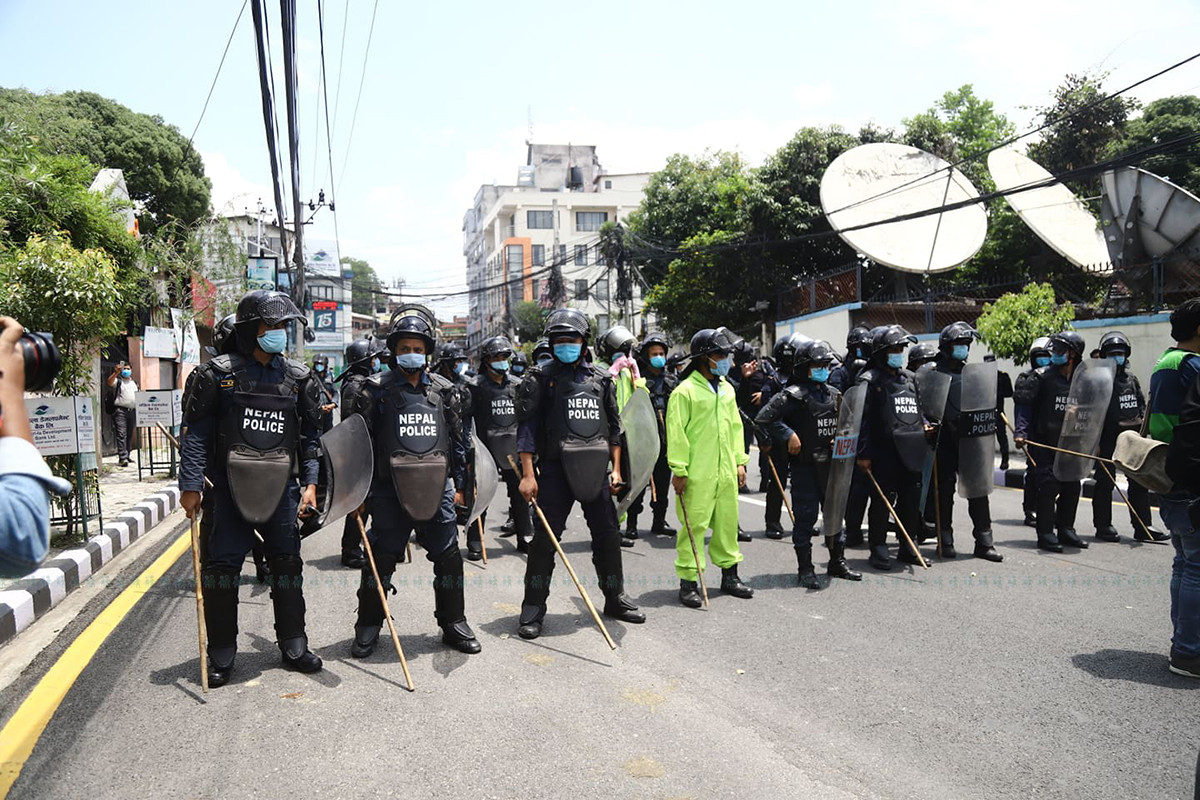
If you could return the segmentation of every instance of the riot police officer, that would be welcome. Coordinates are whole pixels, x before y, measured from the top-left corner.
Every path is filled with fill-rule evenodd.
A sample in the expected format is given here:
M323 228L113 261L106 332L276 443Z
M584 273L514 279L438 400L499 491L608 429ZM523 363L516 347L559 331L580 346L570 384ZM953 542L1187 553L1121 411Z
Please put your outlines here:
M788 453L790 457L791 495L795 519L792 532L792 541L797 557L799 583L804 588L821 588L813 566L812 543L819 510L824 504L841 392L827 384L834 351L826 341L804 342L792 352L782 354L784 359L779 366L790 375L789 383L757 416L756 423L765 428L771 437L774 448ZM844 558L844 529L829 540L828 576L855 581L861 580L862 575L849 569Z
M915 374L919 371L922 366L937 359L939 352L939 347L930 342L922 342L909 348L907 362L907 369Z
M1118 434L1126 430L1137 430L1141 427L1146 411L1146 399L1136 376L1128 370L1128 360L1132 352L1131 344L1127 336L1119 331L1110 331L1101 338L1099 347L1100 357L1110 359L1116 368L1113 393L1100 441L1099 456L1106 458L1112 458ZM1112 501L1113 483L1103 465L1096 463L1092 501L1096 538L1103 541L1116 542L1121 539L1112 524ZM1140 519L1149 527L1152 523L1149 490L1136 481L1129 480L1126 496ZM1130 512L1130 519L1136 541L1149 541L1153 539L1165 539L1165 535L1151 527L1148 535Z
M994 549L988 494L980 486L986 484L989 490L993 482L992 439L995 430L988 428L985 447L972 448L975 443L964 440L981 436L977 431L973 437L971 430L979 418L988 417L991 425L995 422L995 380L984 380L984 371L964 371L971 345L980 334L965 322L957 321L943 328L940 334L935 359L922 368L948 376L948 388L941 416L925 415L940 426L935 436L936 490L928 492L924 519L928 525L940 518L941 557L955 558L953 527L953 501L959 480L974 497L968 495L968 512L972 523L976 557L999 563L1004 558ZM924 371L917 373L918 384L923 384Z
M878 328L872 339L869 365L858 375L858 382L867 385L859 442L858 465L861 470L872 473L884 492L895 500L891 503L911 537L921 530L920 481L923 464L928 449L926 432L928 428L921 413L915 376L905 368L904 349L917 340L898 324ZM882 502L872 502L868 516L869 563L875 569L886 571L892 568L886 540L890 512ZM919 564L919 560L906 544L902 542L897 557L902 563ZM868 476L867 485L874 489Z
M667 352L670 348L670 341L661 333L651 332L643 339L637 353L641 372L644 378L656 414L660 439L660 454L653 471L653 491L647 486L629 507L625 529L637 531L637 518L644 508L644 499L648 492L652 494L651 505L653 516L651 533L662 536L675 536L676 530L666 524L666 514L669 501L668 488L671 474L667 459L667 446L665 424L665 417L669 395L678 384L678 377L666 370Z
M514 350L510 359L510 366L509 373L510 379L517 380L523 378L529 366L529 359L521 350Z
M445 644L468 655L482 650L465 616L462 556L457 544L456 505L463 504L463 490L467 480L465 427L461 417L467 402L464 391L439 374L427 372L427 357L434 351L436 322L431 312L419 306L405 306L395 312L386 338L391 370L370 376L352 397L348 412L361 414L371 434L375 455L375 473L367 503L372 522L368 536L381 583L390 590L390 579L414 531L434 570L435 616ZM351 656L362 659L374 651L384 622L382 605L369 564L362 571Z
M229 681L237 650L237 615L239 576L244 558L253 546L255 529L261 534L269 567L276 636L285 667L306 673L321 670L322 660L308 649L297 516L315 512L321 409L318 389L309 367L283 356L288 340L287 325L292 322L307 323L304 316L283 292L251 291L239 301L234 332L236 352L214 358L196 370L184 416L189 431L183 441L180 468L181 505L192 518L201 504L205 476L211 481L213 524L202 552L205 615L207 624L209 685L220 686Z
M474 426L480 439L492 455L507 488L510 504L509 514L514 523L518 551L527 553L532 534L531 509L519 492L519 479L510 466L509 456L516 458L517 419L515 401L518 382L509 375L513 350L511 342L503 335L485 340L480 347L480 373L472 388L472 408Z
M604 615L631 623L644 623L645 616L625 593L617 510L610 496L616 494L624 482L621 471L621 425L612 378L592 364L586 343L589 332L588 320L581 311L565 308L553 311L547 319L545 333L555 361L547 365L533 367L517 389L518 449L522 471L520 490L525 500L538 503L556 537L561 538L571 507L579 501L591 535L593 562L605 600ZM535 639L541 632L556 554L544 526L536 526L529 550L518 632L522 638ZM534 471L535 455L539 472Z
M832 370L828 384L843 393L855 384L859 373L866 368L867 362L870 355L871 337L871 330L863 325L857 325L848 332L846 343L847 350L843 364Z
M462 346L455 342L445 342L439 346L435 363L435 372L461 390L462 404L460 419L463 425L463 439L467 446L467 468L468 474L465 486L470 487L475 484L473 475L474 463L472 447L473 416L471 386L471 380L468 375L469 365L466 353ZM477 526L467 526L466 532L467 548L467 559L474 561L481 560L483 555L482 537ZM466 505L460 504L456 511L458 524L466 524L468 512Z
M1041 443L1057 446L1061 432L1073 374L1079 368L1085 352L1084 339L1073 331L1064 331L1050 336L1051 364L1036 370L1028 381L1019 381L1013 391L1016 419L1014 442L1019 447ZM1065 546L1087 548L1087 544L1076 535L1074 524L1081 486L1079 481L1060 481L1054 474L1055 452L1033 446L1033 454L1038 464L1034 470L1037 498L1036 524L1038 548L1051 552L1063 552Z
M533 366L546 366L554 362L554 358L551 347L548 340L543 337L536 342L532 352Z
M1029 369L1020 373L1014 383L1013 393L1014 401L1014 417L1016 413L1017 397L1030 392L1031 382L1035 380L1034 374L1036 370L1050 365L1050 337L1042 336L1032 342L1029 352ZM1032 466L1027 459L1023 484L1023 500L1024 526L1036 527L1037 497L1036 483Z
M871 355L872 342L875 335L883 330L882 326L870 328L860 325L850 331L847 338L847 354L842 366L832 371L829 384L843 393L857 383L858 377L866 368ZM862 471L856 469L853 473L845 512L846 546L857 547L863 544L862 522L866 512L868 502L877 503L870 481Z
M789 362L797 342L808 338L793 334L778 339L773 347L771 360L759 359L755 370L738 385L736 392L738 406L746 421L753 421L774 395L781 391L788 376L779 368L782 361ZM788 464L787 453L771 448L770 442L755 431L760 449L758 462L760 481L759 490L765 493L764 531L767 538L780 539L784 536L781 521L783 502L782 489L775 479L774 474L778 475L779 481L786 485ZM771 468L772 462L776 471L773 475Z
M342 383L340 398L342 408L346 410L346 417L350 415L350 401L360 389L360 385L369 377L381 371L380 346L372 337L353 341L346 349L345 354L346 368L336 380ZM341 565L355 569L362 569L366 564L361 546L361 535L353 515L348 515L344 521L344 527L341 542ZM362 522L367 521L365 514Z
M338 397L334 390L334 380L329 370L329 361L328 356L322 354L314 356L312 364L312 370L321 394L322 404L322 433L329 431L333 426L333 412L338 406Z

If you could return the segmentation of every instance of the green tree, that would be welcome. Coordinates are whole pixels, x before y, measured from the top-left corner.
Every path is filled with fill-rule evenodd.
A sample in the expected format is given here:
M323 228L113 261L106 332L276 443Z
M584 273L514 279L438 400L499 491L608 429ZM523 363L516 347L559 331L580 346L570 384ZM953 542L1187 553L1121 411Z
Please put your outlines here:
M1075 316L1074 305L1056 303L1054 288L1048 283L1026 285L1021 292L1004 294L993 303L986 303L976 325L983 340L998 357L1012 359L1018 365L1024 364L1034 339L1068 329Z
M352 306L359 313L372 314L385 312L387 307L385 288L374 270L366 260L356 258L344 255L341 259L341 264L350 266L353 270L352 287Z
M537 301L522 301L515 306L513 313L517 335L522 342L535 342L541 335L544 328L544 315L546 311Z
M91 92L72 92L38 95L22 89L0 89L0 118L16 121L27 130L36 132L44 149L49 153L82 156L97 167L122 169L130 195L139 208L139 223L143 232L150 233L174 219L190 227L209 214L211 183L205 175L200 155L179 131L160 117L135 112L112 100Z
M1140 117L1131 120L1126 124L1124 134L1109 145L1109 155L1116 156L1139 151L1156 144L1170 141L1200 131L1200 97L1188 95L1162 98L1148 103ZM1166 178L1194 193L1200 193L1200 145L1194 142L1186 147L1175 148L1168 152L1145 159L1138 166Z

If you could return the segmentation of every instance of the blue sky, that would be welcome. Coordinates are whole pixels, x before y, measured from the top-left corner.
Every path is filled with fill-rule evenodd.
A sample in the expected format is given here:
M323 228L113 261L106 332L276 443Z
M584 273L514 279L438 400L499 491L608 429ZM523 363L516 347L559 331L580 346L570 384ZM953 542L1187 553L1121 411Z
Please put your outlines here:
M328 0L324 11L330 104L337 102L333 146L341 253L368 259L386 280L401 276L411 291L434 295L464 289L461 219L480 183L512 183L523 159L531 112L536 141L595 144L604 167L613 172L655 170L670 153L735 148L756 164L803 125L839 123L854 129L869 120L888 127L927 107L945 91L970 82L1023 130L1065 73L1107 68L1109 89L1121 87L1200 50L1200 3L1190 0L1066 2L1062 0L910 0L906 2L614 2L590 4L524 2L411 4L380 0L351 147L347 147L374 0ZM242 0L113 3L0 0L0 85L42 91L91 90L142 112L159 115L188 135L194 127ZM195 143L214 182L214 202L237 211L271 200L250 16L247 8ZM299 37L302 198L330 188L323 117L318 116L319 60L316 1L300 0ZM1200 91L1200 61L1134 91L1141 100ZM328 212L320 213L308 236L333 242ZM466 310L462 297L434 303L440 312ZM268 2L272 32L278 45L278 3ZM282 64L275 67L282 121Z

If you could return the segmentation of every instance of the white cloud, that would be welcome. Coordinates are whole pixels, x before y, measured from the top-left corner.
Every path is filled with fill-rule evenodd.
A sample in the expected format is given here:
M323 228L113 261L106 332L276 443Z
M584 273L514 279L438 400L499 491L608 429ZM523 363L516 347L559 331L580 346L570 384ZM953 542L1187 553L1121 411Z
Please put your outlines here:
M228 160L223 154L215 152L201 152L205 173L212 183L211 201L214 211L219 214L241 213L248 208L255 208L260 197L267 206L273 206L273 193L268 184L255 182L242 175Z
M802 109L822 108L829 105L833 97L833 88L828 82L818 84L802 84L795 87L792 94L794 99Z

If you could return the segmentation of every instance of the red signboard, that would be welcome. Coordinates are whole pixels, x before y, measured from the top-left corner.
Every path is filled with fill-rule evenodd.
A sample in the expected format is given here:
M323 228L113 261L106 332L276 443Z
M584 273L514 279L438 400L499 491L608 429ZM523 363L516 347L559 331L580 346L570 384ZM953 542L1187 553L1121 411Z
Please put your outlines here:
M315 301L311 304L314 311L324 311L337 310L338 306L338 303L334 301Z

